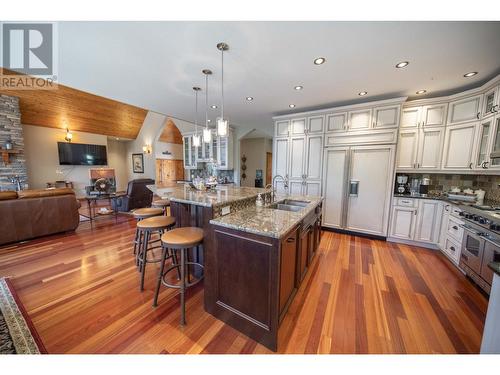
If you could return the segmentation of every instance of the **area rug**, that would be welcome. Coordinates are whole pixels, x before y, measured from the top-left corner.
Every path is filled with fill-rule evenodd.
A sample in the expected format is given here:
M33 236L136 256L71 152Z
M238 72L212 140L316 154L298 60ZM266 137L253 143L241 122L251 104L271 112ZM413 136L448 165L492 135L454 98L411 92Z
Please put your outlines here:
M9 279L4 278L0 278L0 354L45 354L47 352L26 311L15 291Z

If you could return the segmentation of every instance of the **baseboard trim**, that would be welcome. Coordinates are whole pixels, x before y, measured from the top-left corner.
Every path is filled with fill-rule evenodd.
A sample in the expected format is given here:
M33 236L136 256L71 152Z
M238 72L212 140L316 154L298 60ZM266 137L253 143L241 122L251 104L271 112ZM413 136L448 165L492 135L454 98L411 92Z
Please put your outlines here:
M364 233L335 228L331 228L322 226L321 228L322 230L344 234L357 236L366 238L370 239L386 241L388 239L384 236L382 236Z
M414 246L422 247L427 248L433 250L440 250L439 246L435 244L432 244L423 242L408 240L390 237L387 237L387 241L390 242L399 243Z

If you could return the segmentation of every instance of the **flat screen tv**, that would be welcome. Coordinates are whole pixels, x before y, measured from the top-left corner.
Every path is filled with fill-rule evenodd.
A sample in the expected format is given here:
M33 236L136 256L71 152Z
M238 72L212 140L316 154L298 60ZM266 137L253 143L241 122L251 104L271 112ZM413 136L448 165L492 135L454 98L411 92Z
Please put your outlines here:
M59 165L107 165L107 155L106 146L102 145L83 144L58 142Z

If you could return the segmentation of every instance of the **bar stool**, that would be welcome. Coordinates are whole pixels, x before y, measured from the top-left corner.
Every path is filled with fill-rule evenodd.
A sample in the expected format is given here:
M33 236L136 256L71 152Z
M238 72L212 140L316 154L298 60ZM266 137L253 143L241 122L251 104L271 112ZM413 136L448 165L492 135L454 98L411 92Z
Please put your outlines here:
M166 257L157 258L148 259L147 254L154 249L163 247L160 245L154 247L154 243L161 241L161 237L165 232L170 230L174 227L176 222L174 217L161 215L148 218L141 220L137 223L137 229L139 232L139 250L136 259L136 264L138 265L141 274L140 289L142 292L144 289L144 282L146 266L146 263L157 263L161 261L165 261ZM151 233L158 233L159 237L158 239L151 241ZM175 259L172 256L172 258L175 263Z
M197 262L193 262L186 260L187 256L187 250L191 248L197 247L203 243L203 229L196 227L180 227L165 233L161 236L161 240L163 249L162 255L161 268L158 275L157 286L154 297L153 306L157 306L159 292L161 284L171 288L180 289L181 311L181 325L186 325L185 312L185 289L193 286L202 280L203 276L191 282L186 282L186 266L197 266L203 269L203 265ZM174 251L180 251L180 264L176 262L171 266L165 270L165 261L168 256L168 248ZM167 274L172 270L180 268L180 281L177 285L169 283L166 279Z
M164 215L165 215L169 214L167 212L168 207L170 207L170 200L168 199L160 199L152 202L152 207L160 208L163 209Z
M159 208L141 208L133 211L133 215L137 222L138 222L144 219L160 215L162 215L164 211ZM135 233L133 253L135 256L137 253L137 248L141 241L140 234L140 232L136 226L136 231Z

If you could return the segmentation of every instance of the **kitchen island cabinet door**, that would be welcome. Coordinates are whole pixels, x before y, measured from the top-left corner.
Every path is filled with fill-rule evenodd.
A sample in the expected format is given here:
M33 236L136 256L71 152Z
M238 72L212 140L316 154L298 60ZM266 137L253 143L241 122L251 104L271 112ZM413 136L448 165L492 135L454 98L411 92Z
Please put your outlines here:
M296 277L297 257L298 243L297 238L298 230L295 230L283 239L281 240L280 247L280 275L279 298L279 305L280 321L286 312L287 308L297 289L296 286Z
M308 226L300 232L298 257L297 266L296 287L298 288L306 273L308 268L308 253L310 252L309 247L311 242L312 232L312 227Z

